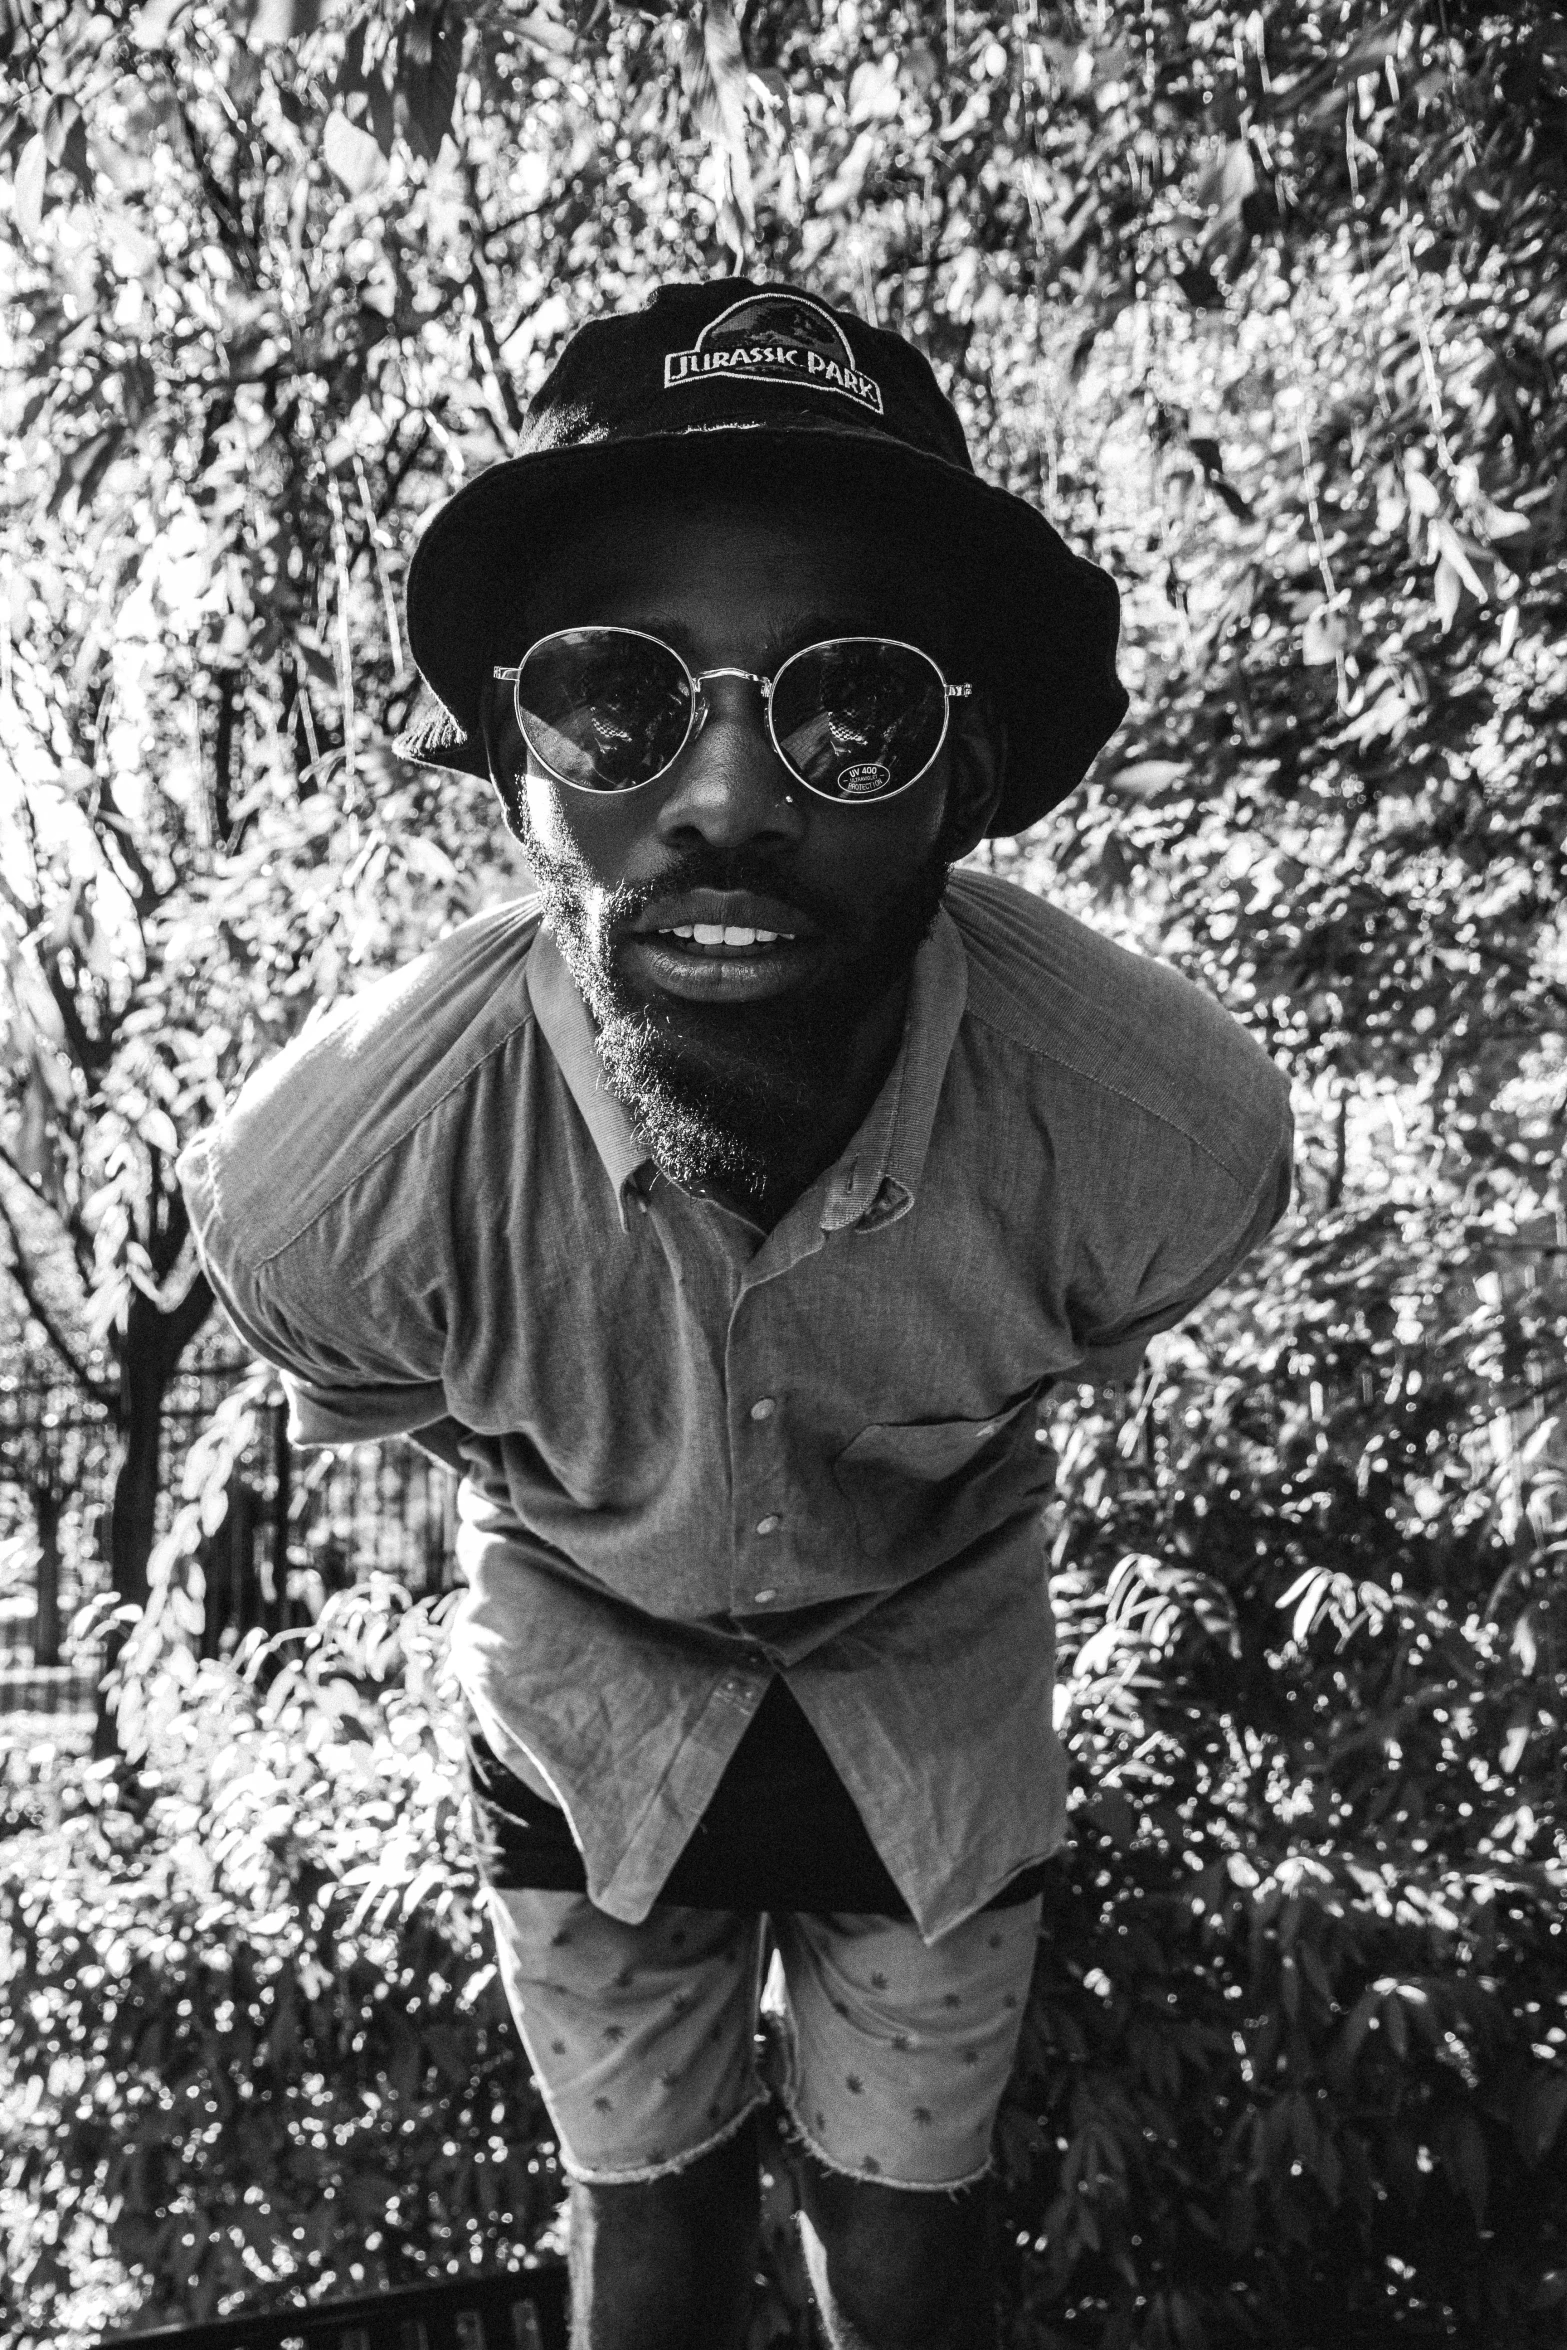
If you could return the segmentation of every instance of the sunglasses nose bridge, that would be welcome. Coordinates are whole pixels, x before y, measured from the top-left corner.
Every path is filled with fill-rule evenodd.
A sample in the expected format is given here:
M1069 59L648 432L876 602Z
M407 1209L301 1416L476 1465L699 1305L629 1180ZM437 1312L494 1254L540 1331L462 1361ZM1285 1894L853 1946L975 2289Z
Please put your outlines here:
M758 689L765 707L770 702L772 690L772 679L734 666L719 666L697 673L692 677L692 685L698 702L705 705L707 701L706 686L711 679L730 678L755 685Z
M690 674L693 700L693 720L688 740L693 741L701 734L713 712L713 704L707 689L710 681L717 679L731 679L755 685L759 690L765 714L770 704L773 680L757 673L733 666L721 666Z

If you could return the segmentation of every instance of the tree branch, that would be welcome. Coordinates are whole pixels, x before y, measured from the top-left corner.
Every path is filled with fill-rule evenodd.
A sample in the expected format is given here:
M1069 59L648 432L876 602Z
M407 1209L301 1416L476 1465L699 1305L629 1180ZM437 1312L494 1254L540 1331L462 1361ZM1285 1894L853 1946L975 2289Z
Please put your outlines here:
M219 228L221 242L240 267L252 291L259 282L258 258L250 232L236 201L222 185L200 140L184 99L177 100L179 116L202 192Z
M242 674L237 667L227 666L217 672L218 708L214 740L213 805L214 833L221 847L228 849L234 847L232 809L232 774L236 713Z
M486 372L495 389L513 439L520 438L524 422L523 409L501 355L483 263L484 223L474 170L465 154L460 167L473 223L473 251L467 283L473 298L475 316L488 364Z
M38 961L66 1032L70 1048L82 1070L91 1076L104 1067L113 1054L113 1022L107 1036L95 1036L86 1027L72 991L60 974L57 954L39 954Z
M97 782L95 812L98 821L112 836L115 850L136 883L135 889L129 892L140 914L159 903L162 896L137 843L132 825L118 808L111 784L100 777Z

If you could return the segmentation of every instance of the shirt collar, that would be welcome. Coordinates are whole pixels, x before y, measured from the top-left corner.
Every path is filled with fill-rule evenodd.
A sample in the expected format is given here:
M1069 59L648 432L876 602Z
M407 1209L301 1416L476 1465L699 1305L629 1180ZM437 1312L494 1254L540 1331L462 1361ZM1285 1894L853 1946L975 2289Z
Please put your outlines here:
M915 956L903 1038L895 1063L864 1121L826 1178L820 1228L828 1233L854 1227L870 1231L897 1220L911 1207L926 1158L942 1084L967 1000L967 958L958 928L944 908ZM623 1228L627 1223L628 1197L647 1190L653 1165L624 1108L606 1089L591 1020L551 936L541 929L529 953L526 969L529 992L539 1024L614 1187Z
M944 908L915 956L903 1038L897 1059L865 1120L827 1176L820 1226L827 1233L853 1227L871 1231L896 1220L910 1209L924 1166L943 1082L967 1000L967 958L960 932Z
M623 1227L627 1222L628 1193L644 1189L652 1163L622 1104L606 1089L591 1018L550 934L541 928L529 953L526 966L528 990L541 1029L595 1145L613 1187Z

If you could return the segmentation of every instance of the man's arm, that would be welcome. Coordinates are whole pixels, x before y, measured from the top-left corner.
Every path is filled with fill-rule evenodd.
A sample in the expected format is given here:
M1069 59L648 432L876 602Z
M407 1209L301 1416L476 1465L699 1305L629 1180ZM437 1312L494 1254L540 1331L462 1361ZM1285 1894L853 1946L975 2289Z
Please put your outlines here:
M237 1215L225 1208L225 1159L238 1148L262 1146L242 1129L236 1141L231 1120L196 1141L177 1166L191 1214L198 1254L219 1304L252 1352L278 1369L290 1404L290 1438L302 1446L341 1446L443 1425L446 1409L439 1316L430 1309L435 1282L424 1252L428 1221L407 1201L346 1190L279 1247L243 1195Z
M1293 1132L1286 1086L1274 1077L1256 1125L1255 1161L1260 1170L1249 1193L1215 1171L1189 1166L1184 1181L1172 1180L1165 1202L1168 1228L1151 1241L1139 1278L1110 1321L1083 1333L1084 1348L1080 1376L1084 1381L1119 1383L1136 1377L1149 1338L1182 1322L1212 1290L1228 1280L1283 1216L1291 1197Z

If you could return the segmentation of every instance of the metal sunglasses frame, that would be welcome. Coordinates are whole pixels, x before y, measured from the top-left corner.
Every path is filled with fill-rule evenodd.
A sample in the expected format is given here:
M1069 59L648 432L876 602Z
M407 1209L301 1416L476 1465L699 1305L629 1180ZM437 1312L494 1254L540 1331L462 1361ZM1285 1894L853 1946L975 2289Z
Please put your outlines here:
M951 701L972 695L972 683L950 683L931 654L907 641L872 635L841 636L817 641L791 654L769 678L738 667L722 666L694 673L677 650L651 632L612 624L587 628L569 628L550 632L529 647L518 665L493 667L494 681L512 684L514 715L525 745L554 781L596 797L621 797L657 782L670 771L706 724L712 709L703 688L711 679L732 678L757 685L767 713L768 734L782 766L802 787L835 807L879 808L913 787L933 765L948 737ZM796 661L840 645L875 644L910 651L930 667L943 690L943 723L938 740L925 764L904 784L874 799L842 798L811 783L790 761L779 741L773 719L773 698L779 682ZM520 683L523 668L534 653L558 639L589 634L628 636L657 646L675 661L689 686L690 706L685 734L673 755L652 775L620 788L578 783L558 773L530 739L521 708Z

